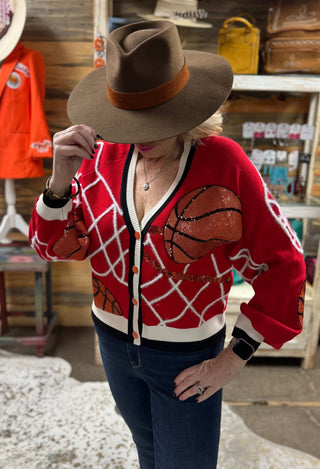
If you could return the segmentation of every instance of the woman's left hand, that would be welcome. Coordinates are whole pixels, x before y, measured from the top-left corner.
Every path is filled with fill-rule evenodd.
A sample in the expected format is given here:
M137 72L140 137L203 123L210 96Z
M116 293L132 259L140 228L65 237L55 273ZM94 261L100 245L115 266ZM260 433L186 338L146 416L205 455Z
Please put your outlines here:
M196 399L198 403L202 402L211 396L239 374L246 364L247 362L238 357L232 350L230 345L218 354L218 356L212 359L206 360L198 364L183 370L174 380L176 387L174 393L182 401L199 394L199 389L198 385L199 385L206 390Z

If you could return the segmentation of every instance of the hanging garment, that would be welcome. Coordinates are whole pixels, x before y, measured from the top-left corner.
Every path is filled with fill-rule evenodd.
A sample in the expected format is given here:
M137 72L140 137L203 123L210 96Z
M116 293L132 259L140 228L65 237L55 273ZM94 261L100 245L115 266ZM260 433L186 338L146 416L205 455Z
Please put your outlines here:
M28 49L19 42L13 51L4 62L0 69L0 178L8 179L29 178L40 177L44 175L43 164L43 158L52 157L52 143L43 107L45 91L45 69L43 59L40 52Z

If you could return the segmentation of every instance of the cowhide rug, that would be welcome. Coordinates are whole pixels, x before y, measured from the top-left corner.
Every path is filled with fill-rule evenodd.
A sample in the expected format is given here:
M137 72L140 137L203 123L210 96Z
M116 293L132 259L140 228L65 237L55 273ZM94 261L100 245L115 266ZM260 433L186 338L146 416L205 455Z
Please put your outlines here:
M48 357L40 358L13 354L0 350L0 469L138 469L138 463L136 451L129 432L121 417L117 413L107 382L93 382L81 383L70 377L71 365L63 359ZM310 455L272 443L256 435L247 428L241 419L224 403L222 423L222 435L218 469L303 469L320 468L320 461Z

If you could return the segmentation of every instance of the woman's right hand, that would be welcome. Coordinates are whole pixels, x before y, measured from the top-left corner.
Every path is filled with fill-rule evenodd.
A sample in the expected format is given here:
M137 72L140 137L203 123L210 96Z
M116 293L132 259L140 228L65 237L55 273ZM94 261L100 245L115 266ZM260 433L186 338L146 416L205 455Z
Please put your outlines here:
M91 160L93 157L97 135L93 129L85 125L75 125L55 134L53 138L53 171L49 186L52 192L62 197L67 191L73 178L81 166L83 159Z

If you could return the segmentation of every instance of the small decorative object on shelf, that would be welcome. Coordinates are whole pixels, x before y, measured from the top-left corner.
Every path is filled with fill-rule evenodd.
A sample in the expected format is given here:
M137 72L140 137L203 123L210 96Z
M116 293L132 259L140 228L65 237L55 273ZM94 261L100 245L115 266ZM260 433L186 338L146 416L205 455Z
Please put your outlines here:
M94 3L94 68L98 68L104 66L106 63L106 46L107 24L108 24L107 17L107 4L106 0L95 0Z

